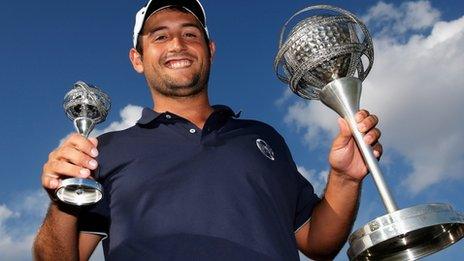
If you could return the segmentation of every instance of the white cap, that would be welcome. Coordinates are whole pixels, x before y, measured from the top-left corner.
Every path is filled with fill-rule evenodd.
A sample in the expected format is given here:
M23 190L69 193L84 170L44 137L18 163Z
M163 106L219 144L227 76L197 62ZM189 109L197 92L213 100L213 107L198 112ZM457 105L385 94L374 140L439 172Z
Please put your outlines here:
M138 11L135 18L135 22L133 36L133 45L136 49L139 33L141 32L144 23L150 16L152 14L163 9L174 6L178 6L183 8L193 14L203 26L207 37L209 38L209 35L206 24L206 15L203 7L198 0L150 0L147 4Z

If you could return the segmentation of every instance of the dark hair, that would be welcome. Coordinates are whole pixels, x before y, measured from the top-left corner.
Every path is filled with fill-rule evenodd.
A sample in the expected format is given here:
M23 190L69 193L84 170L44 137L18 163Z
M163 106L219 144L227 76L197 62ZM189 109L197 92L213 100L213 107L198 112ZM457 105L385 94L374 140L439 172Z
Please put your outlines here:
M138 35L137 44L135 48L139 54L143 55L143 36L140 32ZM192 14L191 12L181 6L171 6L164 9L175 11L179 11L179 12ZM206 32L205 28L202 25L201 29L202 29L205 42L207 43L208 49L210 49L209 46L210 41ZM143 26L140 31L141 32L143 32Z

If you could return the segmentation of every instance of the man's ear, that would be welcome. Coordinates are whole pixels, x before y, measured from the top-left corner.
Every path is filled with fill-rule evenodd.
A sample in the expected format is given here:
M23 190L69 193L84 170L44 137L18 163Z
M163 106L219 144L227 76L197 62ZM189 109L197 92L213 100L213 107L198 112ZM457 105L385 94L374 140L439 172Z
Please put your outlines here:
M144 71L142 56L135 48L131 48L129 52L129 58L133 66L134 70L138 72L139 73L143 73Z
M214 54L215 56L216 47L215 42L211 40L209 43L210 57L211 64L213 62Z

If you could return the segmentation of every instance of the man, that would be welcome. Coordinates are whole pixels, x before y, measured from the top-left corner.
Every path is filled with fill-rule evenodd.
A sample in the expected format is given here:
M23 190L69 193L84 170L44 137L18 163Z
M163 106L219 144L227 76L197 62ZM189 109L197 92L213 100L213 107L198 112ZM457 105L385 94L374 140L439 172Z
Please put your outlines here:
M51 153L42 173L42 184L49 193L57 188L61 179L68 177L89 177L91 173L104 187L105 195L102 201L92 207L77 209L53 201L34 244L34 257L39 260L87 260L102 238L106 259L114 260L298 260L297 248L313 259L332 259L344 244L355 217L362 180L368 172L344 119L339 120L340 132L333 142L329 157L331 168L324 197L320 199L314 194L312 186L299 174L283 139L272 127L260 122L240 119L227 106L210 106L207 93L207 86L210 68L216 45L209 39L204 11L197 0L152 0L137 13L134 31L134 45L129 54L134 70L145 75L154 103L153 109L144 109L142 117L135 126L123 131L108 133L96 139L86 139L76 134L71 136L58 148ZM375 128L378 119L366 111L361 111L356 115L360 131L365 133L365 141L373 146L376 156L380 156L382 148L378 141L381 132Z

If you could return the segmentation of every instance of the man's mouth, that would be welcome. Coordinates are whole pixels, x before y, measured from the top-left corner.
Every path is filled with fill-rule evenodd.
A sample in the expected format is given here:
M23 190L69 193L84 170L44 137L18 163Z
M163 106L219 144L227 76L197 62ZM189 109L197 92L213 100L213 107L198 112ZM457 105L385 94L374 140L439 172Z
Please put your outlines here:
M170 69L180 69L189 67L192 65L192 61L188 59L172 59L174 60L170 60L165 63L165 66Z

